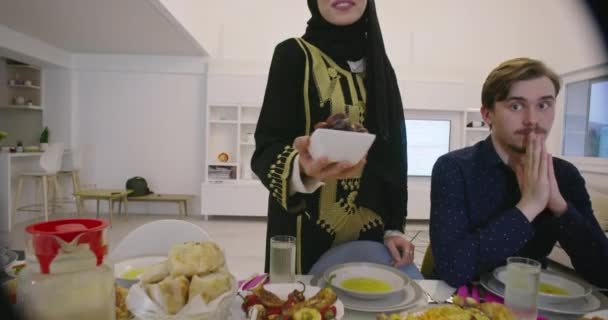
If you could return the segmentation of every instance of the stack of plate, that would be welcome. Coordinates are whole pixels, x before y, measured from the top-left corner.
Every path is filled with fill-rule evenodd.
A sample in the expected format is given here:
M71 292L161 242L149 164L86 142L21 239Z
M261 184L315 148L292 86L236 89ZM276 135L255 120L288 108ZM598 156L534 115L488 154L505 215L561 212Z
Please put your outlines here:
M427 298L423 290L416 282L411 280L403 273L397 269L382 265L370 263L346 263L329 268L324 274L315 276L311 281L311 285L322 287L326 286L329 279L333 278L331 283L341 301L346 309L358 311L378 313L385 312L392 312L413 309L427 304ZM371 293L366 296L364 293L351 291L341 287L340 282L350 276L357 276L382 280L392 285L393 288L380 295Z
M540 277L540 283L556 287L564 291L563 294L552 294L543 292L539 292L538 301L537 305L539 310L543 311L563 314L578 315L584 314L597 309L601 306L600 300L593 294L591 285L583 281L563 275L547 270L542 270ZM482 286L491 292L499 296L504 298L505 285L506 281L506 267L499 267L491 273L483 275L480 280Z

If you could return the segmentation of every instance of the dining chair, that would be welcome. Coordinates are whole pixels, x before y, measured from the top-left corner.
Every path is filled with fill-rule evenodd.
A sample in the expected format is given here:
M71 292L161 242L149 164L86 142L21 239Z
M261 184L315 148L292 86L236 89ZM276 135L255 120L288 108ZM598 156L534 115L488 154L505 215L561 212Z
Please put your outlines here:
M423 260L421 266L420 270L423 275L425 279L433 279L435 278L434 271L434 260L431 248L431 245L429 244L425 252Z
M72 193L68 193L68 195L81 191L80 176L80 172L82 164L82 150L78 148L73 148L71 151L71 156L62 165L60 169L57 173L57 178L60 179L63 177L68 177L71 179L72 189ZM62 203L67 203L73 201L75 202L76 212L77 215L80 215L84 213L83 203L80 199L70 196L62 197L59 193L58 200Z
M170 249L173 245L179 244L190 241L200 241L213 240L205 230L193 223L181 220L169 219L164 219L147 223L140 226L126 235L126 237L119 242L115 249L110 252L109 257L114 261L118 261L133 257L144 256L167 256Z

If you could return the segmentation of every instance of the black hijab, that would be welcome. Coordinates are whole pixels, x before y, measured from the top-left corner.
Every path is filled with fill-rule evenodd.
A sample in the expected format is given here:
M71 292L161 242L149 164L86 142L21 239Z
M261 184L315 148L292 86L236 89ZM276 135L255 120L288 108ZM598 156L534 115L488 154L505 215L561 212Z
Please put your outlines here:
M376 176L390 183L406 194L406 203L397 200L403 198L396 195L390 197L389 210L407 210L407 155L405 127L402 102L395 73L386 53L377 14L374 0L368 0L366 9L362 17L352 25L344 26L336 26L327 21L322 17L318 8L317 0L307 0L308 6L312 15L303 38L317 47L335 60L349 60L354 61L366 57L366 89L367 93L366 120L365 125L370 132L375 133L377 137L368 155L367 164L362 177L360 195L357 200L358 204L374 209L378 204L371 203L367 195L379 192L372 184L368 182L372 176Z

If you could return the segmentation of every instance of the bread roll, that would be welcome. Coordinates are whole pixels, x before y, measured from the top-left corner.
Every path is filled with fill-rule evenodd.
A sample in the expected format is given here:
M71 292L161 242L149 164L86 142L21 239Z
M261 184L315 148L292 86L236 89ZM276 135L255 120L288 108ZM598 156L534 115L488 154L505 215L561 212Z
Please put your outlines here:
M171 248L169 253L168 268L171 276L184 276L191 277L195 275L202 275L211 273L223 266L225 262L223 253L217 244L208 241L206 242L188 242L181 245L176 245Z
M186 304L188 296L189 282L187 278L183 276L177 277L167 277L159 283L151 284L145 286L148 296L169 314L174 315Z
M231 281L230 274L225 272L217 272L200 277L196 275L192 277L189 290L189 301L195 297L200 295L206 303L209 303L230 290L231 286Z
M168 271L167 261L163 261L148 268L143 272L140 279L142 283L147 284L157 283L165 278L169 275L169 269Z

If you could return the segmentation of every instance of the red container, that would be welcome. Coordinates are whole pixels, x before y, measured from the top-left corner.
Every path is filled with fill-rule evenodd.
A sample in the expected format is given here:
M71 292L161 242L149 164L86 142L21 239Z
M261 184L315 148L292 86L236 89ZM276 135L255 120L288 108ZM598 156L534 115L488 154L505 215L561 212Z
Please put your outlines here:
M69 254L71 250L82 244L88 244L91 250L97 259L97 266L101 265L108 249L105 237L105 230L109 225L105 220L91 219L62 219L33 224L27 227L26 232L31 236L31 241L28 247L37 258L40 266L40 272L44 274L49 274L51 264L60 251Z

